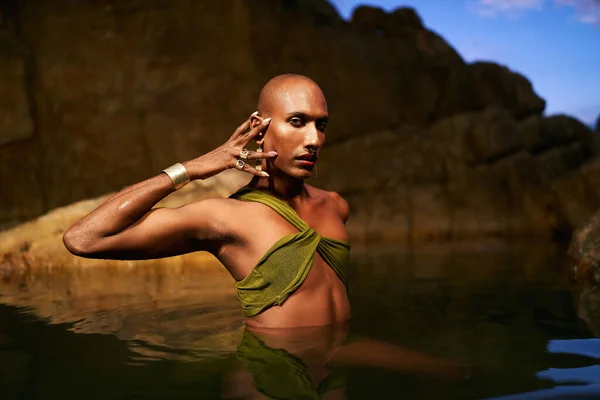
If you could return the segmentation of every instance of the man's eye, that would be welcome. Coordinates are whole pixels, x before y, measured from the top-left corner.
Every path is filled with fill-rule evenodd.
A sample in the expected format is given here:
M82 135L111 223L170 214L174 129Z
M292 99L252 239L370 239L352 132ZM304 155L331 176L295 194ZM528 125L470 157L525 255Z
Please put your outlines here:
M327 127L327 122L322 122L318 124L317 128L321 131L324 132Z
M302 125L302 120L300 118L296 117L290 119L290 123L293 125L298 126Z

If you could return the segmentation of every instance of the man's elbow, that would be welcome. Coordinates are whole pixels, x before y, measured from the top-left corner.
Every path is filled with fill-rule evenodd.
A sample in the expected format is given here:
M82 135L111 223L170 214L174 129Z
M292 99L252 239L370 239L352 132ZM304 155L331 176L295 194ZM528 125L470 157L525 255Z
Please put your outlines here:
M85 243L85 239L84 241L82 237L83 236L76 233L71 230L67 230L64 234L62 238L65 248L72 254L76 256L88 258L93 258L93 252L90 245Z

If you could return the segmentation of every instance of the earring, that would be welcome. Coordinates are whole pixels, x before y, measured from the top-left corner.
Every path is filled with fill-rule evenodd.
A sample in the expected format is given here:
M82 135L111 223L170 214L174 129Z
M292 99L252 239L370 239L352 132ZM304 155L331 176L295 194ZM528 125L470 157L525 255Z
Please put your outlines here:
M315 178L318 179L319 177L318 170L318 166L319 165L315 164Z
M256 162L255 169L259 171L262 171L262 159L258 159ZM256 151L257 153L261 153L263 152L262 145L259 145Z

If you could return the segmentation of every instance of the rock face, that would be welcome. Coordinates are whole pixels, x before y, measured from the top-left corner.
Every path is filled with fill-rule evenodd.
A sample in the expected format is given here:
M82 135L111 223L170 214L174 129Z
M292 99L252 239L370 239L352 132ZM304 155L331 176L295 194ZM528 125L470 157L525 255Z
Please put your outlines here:
M167 262L163 260L131 261L98 260L75 257L68 252L62 242L63 233L74 223L100 205L109 196L103 196L99 198L79 202L69 206L59 208L37 219L0 233L0 279L10 279L28 272L34 267L46 269L69 267L116 267L121 268L136 265L146 266L159 265L167 265L173 268L179 268L190 263L206 266L220 265L218 261L208 253L201 252L170 258ZM213 197L226 197L247 181L246 175L233 170L203 181L194 181L182 189L170 195L157 204L158 207L178 207L196 200Z
M569 247L569 254L573 262L571 263L570 268L571 277L573 281L588 287L597 292L600 286L600 212L598 212L580 229L574 234Z
M381 132L330 146L320 161L320 179L335 190L343 193L355 212L349 224L355 237L381 241L381 236L409 242L435 239L450 240L481 236L529 235L549 237L565 235L585 221L600 204L599 180L600 169L593 165L581 167L595 152L593 139L584 124L565 116L546 118L535 116L516 122L506 110L490 108L483 111L444 119L424 130L406 129Z
M567 229L586 215L573 217L566 211L559 181L579 172L580 165L595 155L590 131L567 116L541 117L545 104L524 77L492 62L467 64L445 40L425 26L414 10L402 7L390 13L371 7L358 7L350 22L343 21L332 6L323 0L233 0L211 1L161 0L35 1L14 0L2 3L0 31L0 98L0 136L0 226L9 227L78 200L100 196L156 174L171 163L196 157L222 143L253 110L260 86L272 76L286 71L309 75L321 85L329 101L331 121L318 185L339 191L350 200L354 210L353 229L358 236L382 231L413 240L521 233L549 233ZM592 206L597 199L584 198Z

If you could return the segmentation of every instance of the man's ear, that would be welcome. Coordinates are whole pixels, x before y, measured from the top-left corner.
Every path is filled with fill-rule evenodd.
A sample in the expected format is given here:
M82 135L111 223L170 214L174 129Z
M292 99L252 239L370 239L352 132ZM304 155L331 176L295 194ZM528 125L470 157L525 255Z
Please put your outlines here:
M250 129L252 129L254 128L262 122L263 118L257 115L253 115L250 119Z

